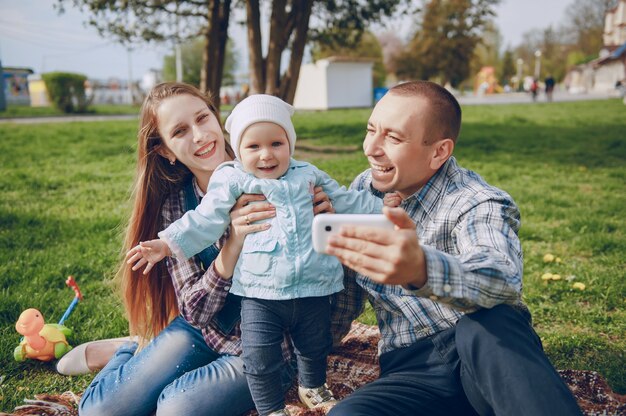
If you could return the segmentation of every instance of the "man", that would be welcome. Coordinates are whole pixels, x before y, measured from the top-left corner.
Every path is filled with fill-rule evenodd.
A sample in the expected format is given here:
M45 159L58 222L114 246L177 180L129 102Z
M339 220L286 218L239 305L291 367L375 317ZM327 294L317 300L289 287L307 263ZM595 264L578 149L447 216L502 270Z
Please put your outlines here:
M552 102L553 98L553 93L555 85L555 80L553 76L552 75L548 75L544 82L545 84L545 90L547 101Z
M328 250L356 274L348 272L345 279L346 289L336 298L333 316L336 335L345 335L351 321L362 312L366 295L373 305L381 333L379 348L381 373L380 378L356 391L338 404L329 415L380 415L560 415L581 414L576 401L543 352L540 341L530 325L530 314L521 301L523 254L517 234L520 224L519 210L508 194L487 184L478 174L459 167L452 155L460 129L461 109L455 98L443 88L431 82L412 82L393 87L377 104L370 117L363 146L371 168L355 179L352 186L378 195L395 190L404 200L399 208L385 208L385 214L396 226L396 231L344 226L339 235L330 239Z

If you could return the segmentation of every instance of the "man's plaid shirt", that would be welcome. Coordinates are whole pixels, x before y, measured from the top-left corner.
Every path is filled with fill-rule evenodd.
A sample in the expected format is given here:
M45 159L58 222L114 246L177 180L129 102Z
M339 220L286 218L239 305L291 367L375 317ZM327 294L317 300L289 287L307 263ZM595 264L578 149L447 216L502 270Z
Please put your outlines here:
M476 173L459 167L453 156L439 170L422 189L403 201L401 206L416 223L417 236L425 255L428 281L421 289L412 291L399 286L383 285L348 270L344 279L345 290L335 296L333 315L333 332L336 341L348 331L350 322L361 313L366 295L374 308L381 333L380 353L408 346L420 339L454 326L462 314L504 303L521 306L523 263L521 246L517 234L520 224L519 210L508 193L489 185ZM371 172L367 170L356 178L351 188L366 189L382 198L383 194L371 187Z

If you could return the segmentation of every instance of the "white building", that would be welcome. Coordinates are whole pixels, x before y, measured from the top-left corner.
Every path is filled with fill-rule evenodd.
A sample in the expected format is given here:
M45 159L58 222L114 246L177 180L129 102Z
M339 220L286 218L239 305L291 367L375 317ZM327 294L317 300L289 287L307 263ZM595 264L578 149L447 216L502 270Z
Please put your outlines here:
M614 8L608 11L605 17L605 26L603 36L603 42L606 47L614 49L625 43L626 43L626 0L621 0Z
M594 81L593 90L599 92L615 92L615 89L618 82L622 83L626 82L626 40L620 47L609 54L600 58L594 62Z
M294 100L294 107L298 109L323 110L338 108L371 107L373 103L373 61L368 59L337 57L331 57L319 60L315 63L302 65Z
M605 19L605 26L603 34L603 48L598 58L586 64L580 65L570 70L566 78L566 83L569 87L569 91L574 93L583 92L617 93L616 86L618 82L626 83L626 0L620 0L616 6L607 12Z

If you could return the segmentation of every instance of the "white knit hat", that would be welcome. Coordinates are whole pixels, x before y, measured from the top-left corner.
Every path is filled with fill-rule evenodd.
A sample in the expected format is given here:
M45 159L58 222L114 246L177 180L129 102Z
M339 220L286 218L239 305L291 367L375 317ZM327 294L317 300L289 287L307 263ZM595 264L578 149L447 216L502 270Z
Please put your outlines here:
M260 122L269 122L274 123L282 127L285 131L289 141L291 154L293 154L295 146L296 136L295 130L290 117L294 114L294 107L274 96L262 94L255 94L244 99L235 106L225 122L225 129L230 135L230 142L237 158L240 157L239 148L241 136L250 125Z

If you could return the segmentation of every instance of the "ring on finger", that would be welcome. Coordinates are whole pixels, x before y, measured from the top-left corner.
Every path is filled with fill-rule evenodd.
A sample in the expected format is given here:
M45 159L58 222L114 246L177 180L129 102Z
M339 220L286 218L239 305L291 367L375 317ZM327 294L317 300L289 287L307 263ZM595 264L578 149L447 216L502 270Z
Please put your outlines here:
M250 225L250 222L249 217L247 214L245 217L246 225Z

